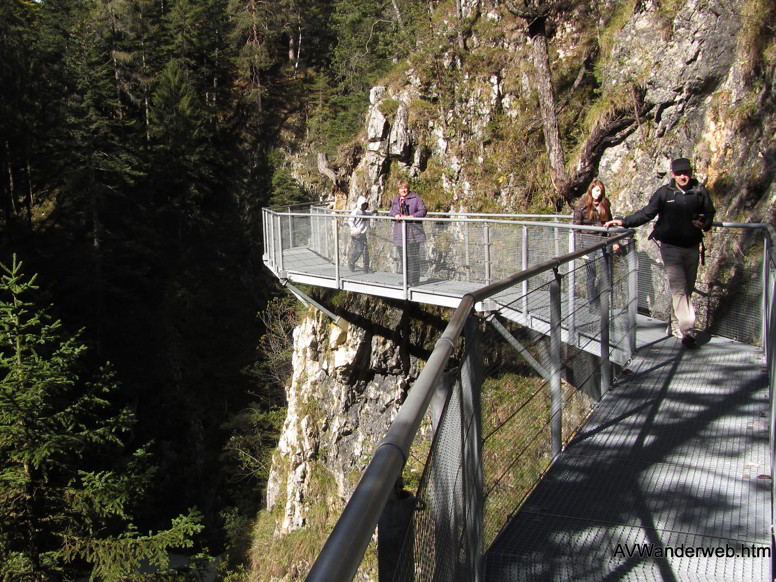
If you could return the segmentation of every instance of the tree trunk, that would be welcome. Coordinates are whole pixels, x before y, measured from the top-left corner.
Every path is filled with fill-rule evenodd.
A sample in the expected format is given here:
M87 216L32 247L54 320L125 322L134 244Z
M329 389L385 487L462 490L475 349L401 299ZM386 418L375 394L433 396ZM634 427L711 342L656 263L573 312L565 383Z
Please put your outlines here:
M296 54L294 70L294 74L293 78L296 79L299 65L302 46L302 28L301 23L298 27L298 38Z
M250 66L251 82L255 88L258 113L262 113L261 79L261 74L258 64L254 61ZM251 38L250 43L256 52L260 46L260 39L258 31L258 19L256 3L253 0L250 5L251 20L252 24L251 33Z
M533 37L533 61L539 98L544 137L549 159L553 182L555 189L559 192L563 190L568 179L565 167L564 153L561 140L556 112L554 91L552 85L552 81L546 35L542 31Z
M404 25L400 10L396 0L392 0L392 4L396 18L398 24L400 29L403 31L404 29Z
M27 198L26 202L27 210L28 222L28 226L32 226L32 209L34 204L31 165L28 157L26 163L27 183L28 187L27 192Z
M289 32L288 51L288 58L289 62L293 62L296 57L296 47L295 42L296 42L294 34L291 32Z
M27 480L25 487L25 511L27 515L26 525L27 529L27 548L26 553L31 563L33 575L38 579L38 575L42 575L38 534L39 530L35 502L35 485L30 464L25 462L24 467L25 476Z
M117 37L116 16L113 9L113 4L109 4L109 16L111 24L111 50L110 48L111 60L113 65L117 105L117 112L119 120L123 119L123 109L121 103L121 77L116 56L117 48Z
M101 219L99 211L99 197L93 167L90 173L91 196L90 200L92 223L92 246L94 262L94 275L93 288L95 293L94 302L94 325L95 349L98 356L102 353L101 331L104 311L103 288L102 240L102 230Z
M465 42L461 28L461 23L463 19L462 8L461 0L456 0L456 13L458 25L457 37L458 41L459 49L463 52L465 49Z
M319 172L331 180L336 187L337 185L337 176L333 170L329 168L328 163L328 159L326 153L320 152L317 155L317 163Z
M8 222L17 214L15 198L15 183L13 171L13 159L11 153L9 142L6 139L5 145L8 180L6 215Z

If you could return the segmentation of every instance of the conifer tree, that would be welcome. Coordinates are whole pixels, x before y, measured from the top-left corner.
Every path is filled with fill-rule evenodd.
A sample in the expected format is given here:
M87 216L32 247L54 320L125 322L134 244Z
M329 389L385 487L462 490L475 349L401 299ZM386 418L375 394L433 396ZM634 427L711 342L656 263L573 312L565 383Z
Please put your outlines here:
M165 568L169 548L191 546L191 536L200 530L195 513L175 519L170 530L141 536L133 525L131 512L153 475L146 448L129 454L124 446L135 419L129 410L116 404L118 388L107 368L92 375L85 364L86 348L76 336L67 336L61 323L33 301L36 288L35 277L25 277L15 256L10 267L0 266L0 472L0 580L53 580L71 577L78 562L87 561L92 567L92 575L105 580L132 579L142 559Z

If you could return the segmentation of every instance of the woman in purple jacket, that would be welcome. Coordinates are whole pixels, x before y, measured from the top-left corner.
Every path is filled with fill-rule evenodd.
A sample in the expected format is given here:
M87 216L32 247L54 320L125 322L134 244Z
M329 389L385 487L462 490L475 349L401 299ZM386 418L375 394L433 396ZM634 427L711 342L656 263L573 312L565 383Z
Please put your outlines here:
M412 221L411 217L420 218L425 217L427 213L423 200L414 192L409 191L409 184L402 180L399 184L399 194L392 202L391 214L394 218L393 233L393 242L399 251L399 256L402 257L403 237L403 230L406 225L407 282L410 287L419 284L420 274L420 264L421 246L426 238L422 222Z

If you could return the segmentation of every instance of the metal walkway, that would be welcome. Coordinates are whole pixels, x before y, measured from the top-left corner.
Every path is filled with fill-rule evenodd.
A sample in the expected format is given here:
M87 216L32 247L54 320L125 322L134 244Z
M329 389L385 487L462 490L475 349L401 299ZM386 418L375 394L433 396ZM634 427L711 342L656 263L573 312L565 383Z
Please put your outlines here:
M376 271L365 273L337 266L305 246L282 251L286 277L293 282L337 289L387 298L402 299L407 296L410 301L432 305L454 308L458 307L462 297L482 287L482 283L422 276L418 284L404 288L402 275L390 272ZM547 288L534 289L530 302L520 300L524 291L513 289L502 292L475 306L478 312L498 311L504 317L548 336L550 325L549 292ZM600 345L597 335L599 313L582 310L575 313L574 320L565 322L562 329L562 340L596 356L600 356ZM630 359L626 338L619 337L611 346L610 361L622 365ZM575 312L574 302L582 302L565 292L562 299L562 312ZM620 307L632 302L633 308L631 316L635 318L635 308L636 296L622 303ZM629 292L626 284L624 288L625 295Z
M665 322L636 314L641 309L659 315L667 293L646 253L637 249L630 230L602 240L569 224L457 215L420 218L426 237L420 283L408 284L407 223L403 221L400 246L389 216L372 216L369 238L370 274L350 269L348 213L313 207L282 212L264 209L264 263L281 280L457 309L373 457L308 576L310 582L353 580L380 518L390 527L380 527L378 559L381 579L412 582L446 580L487 581L771 581L773 537L772 437L776 424L772 401L776 371L774 230L770 225L718 224L711 251L728 270L715 274L729 295L716 308L713 330L697 351L684 348L677 339L666 335ZM438 420L415 496L396 487L426 411ZM755 235L763 237L763 263L748 260ZM454 348L463 359L448 370ZM624 253L610 250L615 241L628 250ZM712 289L699 301L708 309Z
M637 338L639 349L628 370L602 400L590 417L486 554L485 578L488 582L515 581L597 581L608 580L711 581L770 581L770 543L771 489L768 430L769 418L768 376L761 349L714 336L700 350L687 350L674 338L665 336L665 322L640 317Z

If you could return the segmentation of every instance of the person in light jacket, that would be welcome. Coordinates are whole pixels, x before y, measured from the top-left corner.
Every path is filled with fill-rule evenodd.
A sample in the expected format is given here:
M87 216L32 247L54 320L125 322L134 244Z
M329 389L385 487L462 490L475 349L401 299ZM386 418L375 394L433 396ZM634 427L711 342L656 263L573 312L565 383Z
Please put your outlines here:
M404 227L406 224L406 242L407 268L407 282L409 286L418 285L420 278L421 246L425 241L426 237L422 222L415 221L411 219L425 217L427 213L423 200L418 194L410 191L408 182L402 180L399 184L399 195L393 199L390 214L394 217L393 234L393 242L399 251L399 256L402 257Z
M374 214L376 212L368 210L368 200L363 196L359 196L356 206L353 210L348 220L348 224L350 228L351 242L351 252L348 265L351 272L355 272L355 264L363 254L363 269L364 273L371 273L369 255L367 232L369 228L369 219L365 218Z

